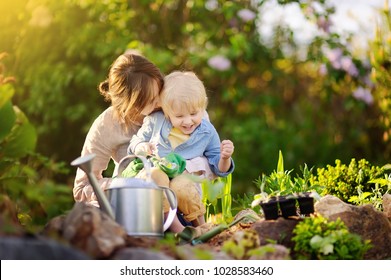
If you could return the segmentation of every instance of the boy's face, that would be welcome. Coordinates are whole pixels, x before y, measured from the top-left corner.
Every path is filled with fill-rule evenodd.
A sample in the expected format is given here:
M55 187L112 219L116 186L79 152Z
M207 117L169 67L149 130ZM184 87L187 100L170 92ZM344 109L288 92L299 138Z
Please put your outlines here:
M172 108L171 112L168 115L171 122L174 127L180 130L183 134L189 135L199 126L201 122L203 117L204 111L199 108L197 109L193 109L189 110L186 106L180 106L179 104L175 104Z

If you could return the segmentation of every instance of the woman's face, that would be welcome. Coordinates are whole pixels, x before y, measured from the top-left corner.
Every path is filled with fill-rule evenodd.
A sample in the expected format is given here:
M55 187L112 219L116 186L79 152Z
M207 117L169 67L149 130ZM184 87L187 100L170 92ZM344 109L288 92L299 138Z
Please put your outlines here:
M151 113L156 109L161 107L159 91L158 83L156 82L155 81L153 86L154 90L154 96L151 103L150 101L145 108L141 111L141 114L145 116L150 114Z

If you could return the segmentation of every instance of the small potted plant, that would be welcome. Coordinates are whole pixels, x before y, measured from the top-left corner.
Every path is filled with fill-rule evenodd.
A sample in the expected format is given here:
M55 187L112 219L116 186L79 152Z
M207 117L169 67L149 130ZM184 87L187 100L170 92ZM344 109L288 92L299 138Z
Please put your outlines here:
M255 180L256 184L260 184L259 185L261 191L260 193L255 195L252 204L251 204L253 208L259 205L261 206L264 216L266 220L270 220L277 219L279 215L279 208L276 196L275 197L274 192L269 192L268 194L265 190L267 176L263 174L261 179Z
M263 174L262 177L255 180L255 184L261 189L261 193L254 196L254 200L252 206L260 205L265 215L265 218L274 217L270 219L275 219L279 216L276 211L286 218L299 215L299 209L300 211L300 215L308 215L314 212L314 198L319 198L318 192L321 192L322 187L318 185L311 185L310 180L313 168L309 169L305 164L303 169L301 167L302 176L296 176L292 181L291 174L292 170L288 171L284 169L283 157L281 151L279 151L279 157L277 167L269 176ZM266 207L273 207L273 214L266 216Z
M278 197L278 201L281 213L281 214L284 218L288 218L292 216L297 216L297 211L296 202L297 204L296 197L293 195L283 195L285 196L280 196Z
M287 217L296 215L296 202L295 198L290 191L292 188L293 183L290 176L291 171L284 170L283 157L281 151L279 153L279 158L276 170L272 172L268 177L263 173L262 178L258 178L254 183L261 189L261 193L254 196L254 200L252 206L260 205L265 215L265 219L277 219L280 211L283 217L287 218Z
M298 176L294 178L294 183L292 188L292 192L296 194L300 212L301 215L308 215L314 213L314 206L315 198L319 200L320 196L319 193L321 193L323 187L319 185L313 185L309 182L312 174L313 166L310 170L306 164L302 168L301 166L302 177Z

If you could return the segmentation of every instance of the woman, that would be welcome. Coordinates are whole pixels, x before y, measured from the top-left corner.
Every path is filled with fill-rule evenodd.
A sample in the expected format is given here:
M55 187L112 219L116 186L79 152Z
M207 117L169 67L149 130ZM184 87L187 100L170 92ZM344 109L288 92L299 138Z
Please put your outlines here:
M110 185L112 179L103 177L102 173L106 170L111 158L117 164L121 159L127 155L127 147L132 136L137 132L141 125L144 117L152 112L160 106L160 102L159 95L164 83L163 76L159 69L151 62L142 56L130 53L125 53L117 58L111 66L109 72L108 78L99 85L99 90L106 100L111 102L111 106L98 116L93 123L86 137L81 154L82 156L93 153L96 154L92 164L92 171L98 181L100 187L104 190ZM96 197L90 184L86 173L78 168L76 174L73 191L75 201L82 201L99 207Z

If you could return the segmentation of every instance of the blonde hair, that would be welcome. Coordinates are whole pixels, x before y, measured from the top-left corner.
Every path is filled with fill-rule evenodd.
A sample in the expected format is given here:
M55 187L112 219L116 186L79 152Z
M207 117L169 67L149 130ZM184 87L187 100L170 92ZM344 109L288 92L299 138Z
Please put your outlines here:
M105 98L106 101L111 101L111 104L114 109L115 115L119 120L123 120L127 127L132 123L136 122L139 118L142 110L156 98L155 94L154 81L158 84L159 94L164 84L163 76L159 69L151 62L144 57L133 53L126 53L119 56L110 67L108 78L100 84L98 88L100 92Z
M198 109L205 110L207 107L208 100L205 87L201 80L197 77L195 73L188 71L174 71L165 77L164 81L164 85L163 89L161 93L161 102L163 111L166 116L167 117L172 111L174 104L181 107L185 107L188 111L192 111Z

